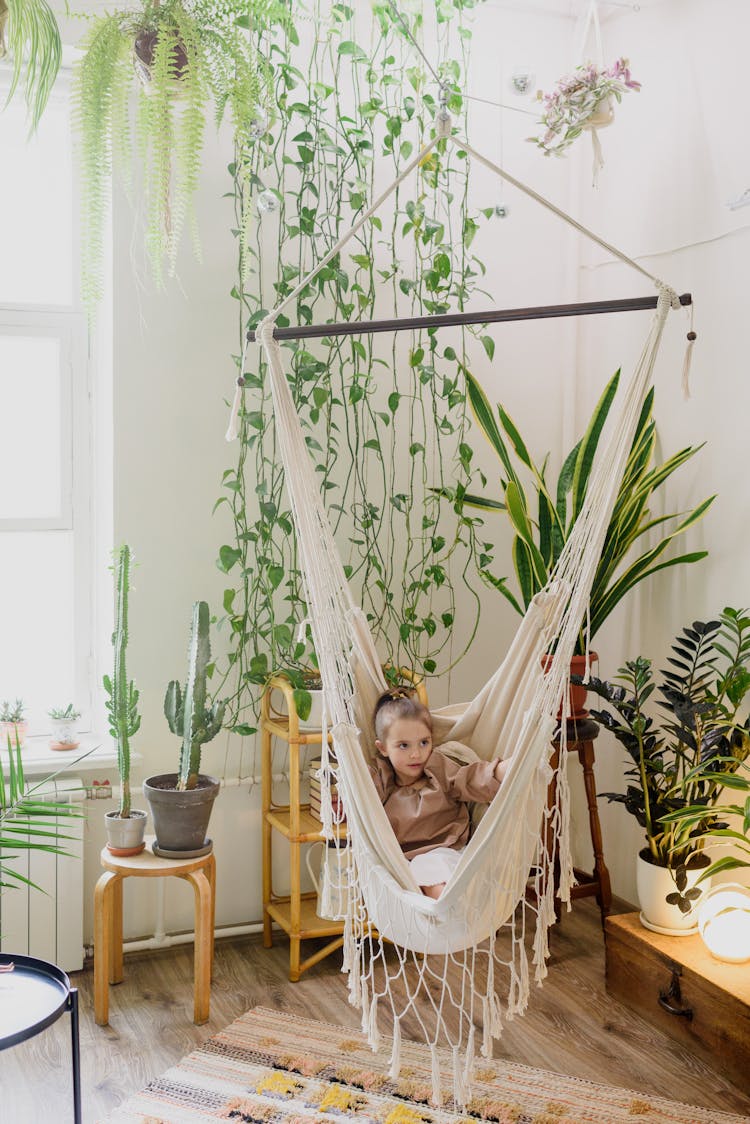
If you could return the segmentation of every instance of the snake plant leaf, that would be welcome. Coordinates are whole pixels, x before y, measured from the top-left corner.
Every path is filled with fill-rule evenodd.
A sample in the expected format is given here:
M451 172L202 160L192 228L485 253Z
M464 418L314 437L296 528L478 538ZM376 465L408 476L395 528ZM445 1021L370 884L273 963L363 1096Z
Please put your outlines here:
M515 536L511 548L513 563L524 604L528 605L539 588L535 578L529 550L527 545L519 536Z
M509 479L518 482L514 468L505 443L496 422L489 401L475 377L466 369L464 373L467 386L470 405L480 427L499 457Z
M581 441L575 464L572 485L572 498L571 521L575 521L579 514L583 503L600 436L618 387L620 375L619 368L606 386L596 406L586 431Z
M559 522L564 529L567 523L567 497L572 487L574 471L581 444L580 440L570 452L563 463L558 479L556 504Z
M502 502L494 500L488 497L479 496L468 492L464 494L462 502L466 506L482 510L488 510L503 511L507 509L507 505Z
M516 455L521 461L537 475L534 464L526 446L517 428L509 415L499 403L498 405L498 414L501 423L510 441Z
M485 569L480 571L480 576L491 585L507 599L514 609L519 615L523 615L523 608L507 586L507 578L498 578Z

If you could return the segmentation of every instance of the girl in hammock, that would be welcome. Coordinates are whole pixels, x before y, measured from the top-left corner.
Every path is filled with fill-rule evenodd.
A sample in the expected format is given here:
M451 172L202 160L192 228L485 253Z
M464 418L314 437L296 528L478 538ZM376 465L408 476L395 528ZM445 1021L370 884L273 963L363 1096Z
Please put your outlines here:
M376 703L374 719L378 757L370 769L376 788L397 838L423 893L432 898L440 896L468 841L471 827L467 802L490 802L498 790L507 769L508 761L480 761L461 766L432 745L432 718L426 707L404 691L391 691L381 696Z

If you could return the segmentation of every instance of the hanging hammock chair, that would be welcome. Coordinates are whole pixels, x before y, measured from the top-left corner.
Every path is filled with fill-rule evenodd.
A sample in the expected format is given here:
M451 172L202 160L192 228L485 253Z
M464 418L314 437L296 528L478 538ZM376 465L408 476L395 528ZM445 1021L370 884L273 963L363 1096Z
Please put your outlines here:
M641 357L589 483L585 501L551 581L531 602L503 663L470 703L434 710L434 743L446 753L472 759L509 759L507 776L476 828L439 900L422 895L377 795L367 762L375 755L372 716L376 699L388 686L365 618L350 592L291 395L274 329L275 319L443 137L639 270L643 269L453 136L447 113L438 118L437 135L294 291L255 330L267 354L277 440L294 518L310 621L324 688L325 712L322 764L324 834L333 839L335 823L328 786L335 780L347 818L348 844L329 851L329 877L345 880L344 970L348 972L350 1002L362 1009L362 1027L374 1049L379 1044L378 1007L385 1006L393 1022L391 1074L399 1071L400 1019L416 1020L432 1052L432 1098L440 1104L441 1042L452 1048L451 1076L455 1106L466 1104L474 1066L475 1027L481 1027L481 1053L488 1057L506 1019L525 1010L530 979L526 942L529 914L533 923L532 958L537 983L545 976L549 927L555 918L556 867L559 898L568 902L573 876L569 842L569 797L565 771L569 665L581 624L585 620L591 585L669 309L681 305L675 292L646 273L657 285L656 309ZM547 807L553 737L560 746L556 804ZM228 439L235 435L242 391L237 389ZM540 657L553 651L546 673Z

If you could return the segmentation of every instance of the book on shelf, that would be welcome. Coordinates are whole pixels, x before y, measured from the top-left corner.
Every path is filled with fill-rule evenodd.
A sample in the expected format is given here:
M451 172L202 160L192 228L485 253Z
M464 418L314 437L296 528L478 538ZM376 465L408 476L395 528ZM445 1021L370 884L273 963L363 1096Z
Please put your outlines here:
M309 799L311 815L322 822L322 798L321 783L319 775L322 763L320 759L314 759L309 764ZM331 801L334 820L340 822L345 819L336 783L332 781L330 788Z

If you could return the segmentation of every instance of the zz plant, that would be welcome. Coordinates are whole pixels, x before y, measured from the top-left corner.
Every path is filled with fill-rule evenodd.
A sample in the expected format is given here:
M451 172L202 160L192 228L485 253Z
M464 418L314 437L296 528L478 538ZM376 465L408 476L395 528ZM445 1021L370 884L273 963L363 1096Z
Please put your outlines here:
M644 830L647 846L644 855L653 864L671 869L677 889L666 899L687 913L700 890L686 890L688 868L704 867L704 875L748 864L727 855L710 864L703 849L714 840L741 842L749 855L747 835L729 828L724 816L739 813L746 833L750 824L750 796L744 808L725 804L723 789L750 791L745 763L750 755L750 717L744 714L744 704L750 692L750 617L746 611L727 607L715 621L695 621L683 630L672 645L668 669L662 671L660 682L655 684L651 661L643 657L625 663L612 683L593 678L585 684L588 690L602 698L611 709L591 709L591 716L611 732L629 756L626 791L601 795L624 806ZM656 718L646 705L656 690L660 715Z
M470 508L505 513L514 531L511 552L519 593L518 597L503 578L496 578L485 566L481 573L521 615L536 594L546 585L581 509L585 497L599 440L617 389L620 371L607 383L583 435L564 460L556 482L548 480L548 455L540 465L533 459L517 425L499 403L496 417L476 377L465 371L468 393L477 422L498 458L500 474L500 499L481 496L457 488L448 492L449 498ZM653 416L654 392L652 387L644 403L591 588L590 607L590 637L594 636L620 601L635 586L660 570L701 560L708 552L703 550L664 557L672 543L705 514L715 497L708 497L686 514L656 515L652 509L657 491L677 470L697 453L700 446L683 448L662 463L654 463L656 428ZM583 623L575 652L585 652ZM647 537L650 544L641 554L630 555Z

